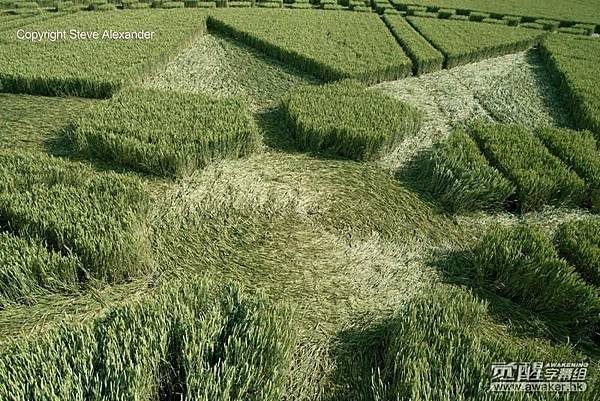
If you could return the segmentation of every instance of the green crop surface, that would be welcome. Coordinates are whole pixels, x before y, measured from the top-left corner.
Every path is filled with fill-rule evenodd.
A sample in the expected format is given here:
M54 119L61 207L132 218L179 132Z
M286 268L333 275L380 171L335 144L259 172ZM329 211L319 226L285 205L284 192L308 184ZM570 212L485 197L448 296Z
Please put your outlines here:
M498 13L489 8L460 8L457 0L265 0L250 1L88 0L0 0L0 401L550 401L598 401L600 384L600 171L598 116L598 24L559 17L567 3L535 2L542 14ZM549 363L587 363L586 369L558 369L562 378L588 390L567 393L494 391L508 383L495 381L499 361L508 374L530 369L546 378L554 373ZM567 5L574 14L587 0L575 0ZM154 32L153 38L140 40L132 32ZM532 6L531 0L522 0L520 10Z
M543 1L535 0L400 0L399 3L417 5L429 7L437 7L486 12L498 15L515 15L528 17L534 19L544 18L553 19L571 22L583 22L596 23L600 24L600 4L595 0L579 0L566 2L561 0L547 0Z
M566 104L579 128L592 130L600 137L600 88L598 84L597 71L600 60L600 41L584 38L579 38L568 35L552 35L542 44L542 52L551 71L561 87L565 95Z
M213 161L228 157L238 157L246 155L256 149L260 139L256 125L246 103L238 99L212 99L204 95L181 94L154 90L141 90L137 89L122 92L76 121L71 129L70 136L79 151L153 174L173 176L185 176Z
M398 318L389 325L389 342L386 347L379 379L382 393L400 399L415 399L426 396L436 400L487 399L487 377L492 362L508 360L565 361L585 361L584 356L575 354L567 347L558 347L539 341L519 341L490 323L488 304L465 290L440 286L434 288L431 294L417 298L407 305Z
M42 95L67 95L96 98L107 98L126 84L140 79L143 73L156 68L157 64L168 61L186 43L205 29L203 15L193 10L174 10L165 12L149 11L116 12L112 14L100 13L79 13L51 19L20 28L23 32L13 29L0 33L0 83L0 92L23 93ZM146 33L155 32L152 39L130 40L93 39L94 32L101 36L108 32L134 32L139 38L142 24ZM25 36L26 31L38 32L38 36ZM17 32L21 32L18 37L30 37L36 40L17 39ZM78 39L73 39L73 33Z
M186 279L118 304L106 306L100 315L84 322L58 326L36 337L5 340L0 353L0 399L38 399L42 393L45 399L80 400L98 399L107 400L139 399L149 400L161 395L167 399L182 396L190 400L245 400L276 401L281 399L294 339L288 309L277 305L270 305L264 297L250 297L234 287L215 287L197 279Z
M560 259L552 244L540 230L524 225L520 225L514 228L497 228L488 233L472 251L471 258L479 284L537 313L564 324L575 333L593 334L600 320L600 298L596 289L585 282L571 265Z
M41 14L34 14L14 15L0 16L0 32L9 32L13 31L18 28L31 24L35 24L40 23L44 21L64 15L63 13L45 13Z
M29 237L45 241L50 248L62 253L77 255L86 269L78 273L82 279L94 278L103 280L116 281L131 277L149 267L143 264L150 257L144 216L148 207L148 196L140 182L112 174L94 175L91 169L84 166L37 154L14 151L4 151L0 160L0 219L2 226L25 238Z
M419 75L436 71L442 69L444 60L444 56L436 49L422 36L401 16L393 16L385 15L384 20L396 38L413 62L413 70L415 75Z
M377 92L368 90L358 81L342 81L319 87L305 87L293 90L283 98L283 107L288 124L294 133L297 143L303 150L324 151L358 160L372 160L391 150L406 138L416 134L420 127L422 117L418 110L404 103Z
M564 162L575 171L578 175L584 179L589 189L590 206L596 211L600 210L600 153L594 135L588 131L574 131L567 129L542 128L537 131L538 136L550 151Z
M425 18L407 17L409 23L437 49L445 55L445 67L451 68L459 65L478 61L484 59L520 51L533 46L540 38L543 33L527 29L509 27L502 25L474 23L475 22Z
M43 244L21 238L5 233L0 233L0 309L6 304L14 302L25 303L34 303L37 296L50 292L74 292L78 287L78 272L83 269L77 258L65 256L53 251L49 251Z
M5 113L0 121L0 148L5 149L14 149L43 150L51 147L56 152L64 152L64 141L60 140L63 136L61 130L72 120L88 110L95 100L67 97L40 97L28 95L0 94L0 108Z
M453 132L447 140L435 146L431 153L420 168L420 176L426 183L427 189L434 194L443 206L450 212L464 212L480 210L498 210L503 208L509 199L515 192L515 187L497 170L491 166L479 150L476 143L464 131L458 130Z
M275 58L295 66L326 81L348 78L358 79L367 82L376 82L401 78L411 74L411 61L377 15L352 13L337 11L325 12L306 10L257 10L229 11L210 14L207 22L210 29L226 34L260 50Z
M489 125L475 124L472 129L472 134L482 150L487 159L516 185L516 197L521 211L537 210L546 204L563 204L578 205L582 204L586 194L584 181L572 171L559 159L551 154L537 138L526 128L516 125L505 125L497 124Z
M600 288L600 221L595 218L589 218L582 220L578 220L567 222L560 226L557 235L557 242L560 255L572 264L586 281Z
M0 22L2 23L2 27L1 30L4 30L5 25L7 25L13 23L17 23L22 21L26 24L30 17L29 15L7 14L1 14L0 17Z

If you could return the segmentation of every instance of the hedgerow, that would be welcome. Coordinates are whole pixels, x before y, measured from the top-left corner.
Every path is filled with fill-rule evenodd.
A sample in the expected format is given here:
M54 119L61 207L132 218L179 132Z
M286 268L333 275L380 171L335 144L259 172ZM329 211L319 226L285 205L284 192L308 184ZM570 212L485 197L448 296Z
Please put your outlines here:
M465 21L469 21L469 19L468 15L456 14L452 15L450 15L448 19L452 20Z
M33 1L15 1L12 6L16 9L21 9L26 8L31 9L35 9L39 8L39 6L37 2Z
M14 31L0 32L0 39L3 43L0 61L0 92L23 93L54 96L63 95L98 98L106 98L130 82L139 80L142 74L151 70L174 55L195 36L205 31L205 22L202 14L193 10L149 11L138 10L134 11L125 10L112 13L78 13L39 22L35 26L35 31L66 31L68 35L75 25L80 31L94 31L139 32L141 27L148 32L155 32L152 40L72 40L68 38L52 42L32 42L17 39Z
M450 212L459 212L481 210L497 210L502 208L515 191L515 187L493 167L488 162L478 149L477 144L464 131L455 130L445 142L437 144L419 168L421 178L426 184L428 190L435 195L441 204Z
M164 2L160 2L156 7L159 8L167 9L184 8L185 5L183 1L168 1Z
M407 19L413 27L429 41L433 46L445 55L445 67L450 68L460 65L477 61L488 58L526 49L534 45L540 38L543 33L525 29L508 27L503 25L483 24L465 21L408 17Z
M507 25L512 26L517 26L521 23L522 19L520 16L516 16L508 15L507 16L503 16L502 20L506 21Z
M438 10L438 17L444 19L448 19L450 16L455 15L456 15L456 10L452 9L444 8L442 8Z
M288 307L270 305L264 296L248 296L235 287L215 286L196 279L183 279L178 282L171 281L157 289L148 289L145 295L136 295L121 303L108 306L82 322L63 323L35 335L4 339L0 359L0 399L39 400L151 400L162 399L256 401L281 401L295 338Z
M427 12L427 7L414 5L409 5L405 8L408 14L408 15L412 15L417 12Z
M469 20L471 21L480 22L487 18L490 18L490 14L489 13L477 12L471 12L469 15Z
M567 129L548 128L538 129L537 134L547 148L575 171L578 175L584 179L588 187L590 205L594 211L600 210L600 153L598 150L597 143L592 133L588 131L574 131Z
M572 266L559 258L552 244L539 229L523 225L517 227L492 229L472 250L471 258L479 284L526 307L531 310L562 324L580 334L592 334L600 321L600 299L598 290L586 283L579 275Z
M558 29L558 32L562 33L578 35L583 35L587 34L587 31L585 29L581 28L566 27L562 27Z
M489 18L485 18L481 21L485 23L504 25L508 25L509 24L508 21L501 19Z
M148 260L150 256L146 218L149 202L147 192L139 181L112 173L96 174L91 168L40 154L23 153L16 151L2 151L0 159L0 224L3 228L20 236L45 242L49 248L57 252L76 255L81 262L83 271L78 271L79 280L84 280L91 277L102 280L117 281L131 277L148 268Z
M411 74L411 64L410 60L377 15L361 15L339 11L323 12L312 10L243 10L235 11L227 10L220 12L214 12L208 17L207 24L210 29L229 35L278 59L326 81L352 78L370 83L401 78Z
M6 304L15 302L24 303L31 303L35 301L35 297L50 292L72 292L78 288L78 272L83 269L75 256L64 256L54 251L49 251L43 244L27 239L20 238L8 233L0 233L0 310Z
M404 139L417 133L421 126L422 116L420 112L411 106L381 93L368 89L357 81L347 80L321 86L309 86L293 89L283 99L283 108L287 122L300 148L306 150L330 152L334 154L359 160L370 160L378 157L398 144Z
M535 30L544 30L545 28L546 27L542 24L534 22L524 22L519 25L519 27L524 28Z
M436 286L430 291L411 300L407 305L389 325L389 339L384 346L384 361L374 381L378 400L429 400L444 401L467 400L521 400L513 393L490 395L491 377L491 365L500 361L537 361L547 363L554 363L578 361L585 362L586 358L567 346L557 346L540 339L517 340L504 330L493 323L489 315L487 304L464 289L447 286ZM581 399L594 400L593 393ZM533 394L527 394L527 399L538 399ZM544 393L539 399L546 399Z
M591 130L600 137L600 87L597 83L598 67L600 60L600 42L593 39L560 34L547 37L540 49L550 70L560 86L565 97L565 102L578 128Z
M584 34L588 35L592 35L595 31L596 29L596 25L592 24L579 23L572 26L573 29L580 29L584 30Z
M70 135L77 149L88 155L105 159L149 173L172 176L183 176L205 166L212 161L229 157L240 157L248 154L256 149L260 140L257 127L245 101L238 99L215 99L199 94L184 94L159 90L129 89L120 93L76 121L70 129Z
M561 225L557 233L557 242L560 255L573 264L581 276L590 283L600 288L600 220L593 218L568 222Z
M534 22L540 24L541 24L545 30L555 31L559 28L560 24L560 21L545 19L538 19Z
M411 59L413 63L413 71L415 75L419 75L441 70L444 62L444 56L430 44L407 22L405 18L398 16L390 16L386 15L383 19L400 44Z
M581 205L585 199L586 193L585 183L559 159L551 154L531 132L523 126L494 124L490 125L474 124L471 130L471 134L478 143L483 153L493 166L497 168L516 185L516 196L521 211L537 210L544 205L551 204Z

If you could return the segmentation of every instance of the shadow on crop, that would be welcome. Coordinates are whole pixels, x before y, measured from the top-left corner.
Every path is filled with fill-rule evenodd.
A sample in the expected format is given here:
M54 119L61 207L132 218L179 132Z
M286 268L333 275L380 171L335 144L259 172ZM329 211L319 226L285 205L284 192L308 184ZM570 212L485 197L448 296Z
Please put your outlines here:
M436 253L428 264L438 271L443 281L450 284L468 288L472 291L473 295L487 302L489 314L496 323L505 327L510 334L518 338L545 338L556 344L572 344L580 351L590 356L596 357L600 356L600 348L590 338L578 336L570 331L563 322L557 320L550 316L534 312L509 299L499 295L495 292L492 283L485 282L483 278L478 277L477 269L470 250L460 250L456 251L440 251Z
M569 109L566 98L560 89L560 85L558 81L553 75L551 69L544 62L539 49L535 48L529 50L526 54L526 62L530 65L536 85L539 89L539 93L544 104L555 119L557 126L572 129L576 128L571 115L564 112Z
M121 165L109 160L105 160L88 153L79 152L75 147L71 139L71 126L68 125L58 130L57 129L53 136L44 140L43 145L44 149L49 155L60 158L89 165L95 170L99 172L114 172L122 174L131 175L150 181L165 182L166 178L142 172L131 167Z
M284 113L280 106L276 106L268 109L256 115L256 120L263 137L264 144L270 148L289 153L300 153L296 146L296 144L292 134L287 127L284 118Z
M440 202L438 197L430 191L429 186L428 177L423 176L424 167L430 157L430 150L425 150L420 152L412 159L402 167L395 172L395 178L405 187L419 196L419 198L431 206L436 211L443 214L452 215L452 211L447 208L444 204Z
M333 350L333 355L337 367L332 377L334 385L332 394L328 401L344 401L348 400L359 401L372 401L376 399L380 372L384 369L386 353L389 344L390 334L394 323L390 321L373 325L366 328L358 327L339 332L336 339L336 345Z
M353 160L336 154L331 151L325 150L316 151L301 149L298 145L291 130L287 125L284 112L280 104L257 114L256 115L256 120L263 137L263 142L268 147L283 152L293 154L303 154L312 157L324 160L336 160L353 162Z

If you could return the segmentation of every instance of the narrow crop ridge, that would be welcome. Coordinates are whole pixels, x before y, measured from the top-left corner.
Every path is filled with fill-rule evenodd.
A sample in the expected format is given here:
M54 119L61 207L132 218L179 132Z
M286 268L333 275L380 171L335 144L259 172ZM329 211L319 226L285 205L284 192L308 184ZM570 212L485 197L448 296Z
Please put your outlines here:
M598 83L598 66L600 62L600 41L586 38L579 38L568 35L558 34L546 38L541 47L541 51L550 70L559 84L565 96L565 103L569 109L578 128L591 130L596 134L596 138L600 138L600 87Z
M413 62L413 70L415 75L421 75L437 71L442 69L445 56L436 49L407 22L402 16L384 15L383 19L389 28Z
M470 63L497 56L524 50L534 45L542 37L543 32L494 24L486 24L464 21L424 18L408 17L409 23L445 56L445 67L452 68L463 64Z
M198 94L182 94L165 91L132 89L124 91L76 121L69 132L77 149L87 155L113 161L119 164L154 174L181 177L205 166L212 161L230 157L235 158L249 154L256 149L260 141L257 127L246 102L240 99L214 99Z
M544 18L564 21L571 24L575 22L586 22L594 24L600 24L600 8L596 0L579 0L575 2L565 2L561 0L546 0L542 2L538 0L392 0L402 8L417 8L426 9L427 7L457 9L468 18L467 14L484 14L496 18L509 17L531 21Z
M520 210L525 211L536 210L547 204L560 204L581 205L586 195L585 184L581 178L571 171L559 159L552 155L532 133L523 126L494 124L490 125L477 124L472 127L471 133L490 162L507 176L515 185L517 189L516 194Z
M302 87L293 90L283 98L283 108L289 125L296 138L298 144L303 150L323 151L358 160L370 160L378 157L396 146L405 138L417 133L421 126L422 114L412 106L372 90L368 90L360 82L348 80L319 87Z
M494 326L488 314L488 305L460 287L437 286L425 296L418 296L407 305L390 325L389 342L385 351L385 360L377 386L379 399L385 400L400 399L412 400L427 399L440 401L471 400L497 400L546 399L543 393L539 398L529 393L522 398L512 393L490 396L491 376L491 364L503 361L524 361L563 362L585 361L584 356L575 354L569 347L554 346L542 340L515 341L510 335Z
M4 228L24 238L30 238L45 242L51 249L66 255L75 254L81 261L84 271L79 273L84 280L89 275L99 280L118 281L134 276L146 268L151 254L148 243L146 222L149 200L147 192L138 180L109 173L99 175L86 166L39 154L32 154L15 151L3 151L0 157L0 222Z
M559 258L551 242L537 229L523 225L512 228L497 228L488 233L472 251L472 261L477 273L480 284L485 287L555 321L560 322L579 334L592 334L597 331L600 320L600 298L597 290L586 283L579 275L574 268Z
M377 15L330 11L297 10L293 12L281 10L227 10L227 11L211 13L207 21L208 28L228 35L262 51L281 61L292 65L325 81L337 80L350 78L372 83L397 79L410 75L411 71L411 62Z
M561 256L573 264L582 277L590 283L600 288L600 220L593 218L589 218L584 220L567 222L560 226L557 235L558 248Z
M600 153L598 150L597 143L592 133L588 131L577 132L568 129L542 128L537 131L538 136L549 150L575 171L584 179L588 187L590 205L594 211L600 210Z
M450 212L462 212L482 210L492 211L502 209L508 200L515 192L515 187L497 170L491 166L479 150L476 143L464 131L455 130L445 142L437 144L427 157L420 169L419 176L426 184L429 191L436 195L442 205Z

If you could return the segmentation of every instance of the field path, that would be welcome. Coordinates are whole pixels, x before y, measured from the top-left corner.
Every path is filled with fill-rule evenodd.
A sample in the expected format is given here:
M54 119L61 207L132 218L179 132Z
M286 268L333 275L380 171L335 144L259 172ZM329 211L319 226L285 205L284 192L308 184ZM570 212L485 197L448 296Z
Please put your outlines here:
M425 113L425 123L418 135L406 141L399 149L382 160L382 165L391 169L396 169L402 166L419 152L428 148L434 143L445 138L453 128L477 119L507 123L519 123L534 127L543 125L570 126L570 120L561 106L558 89L550 82L535 50L494 58L452 69L397 81L382 83L374 87L402 100L410 102L421 108Z

